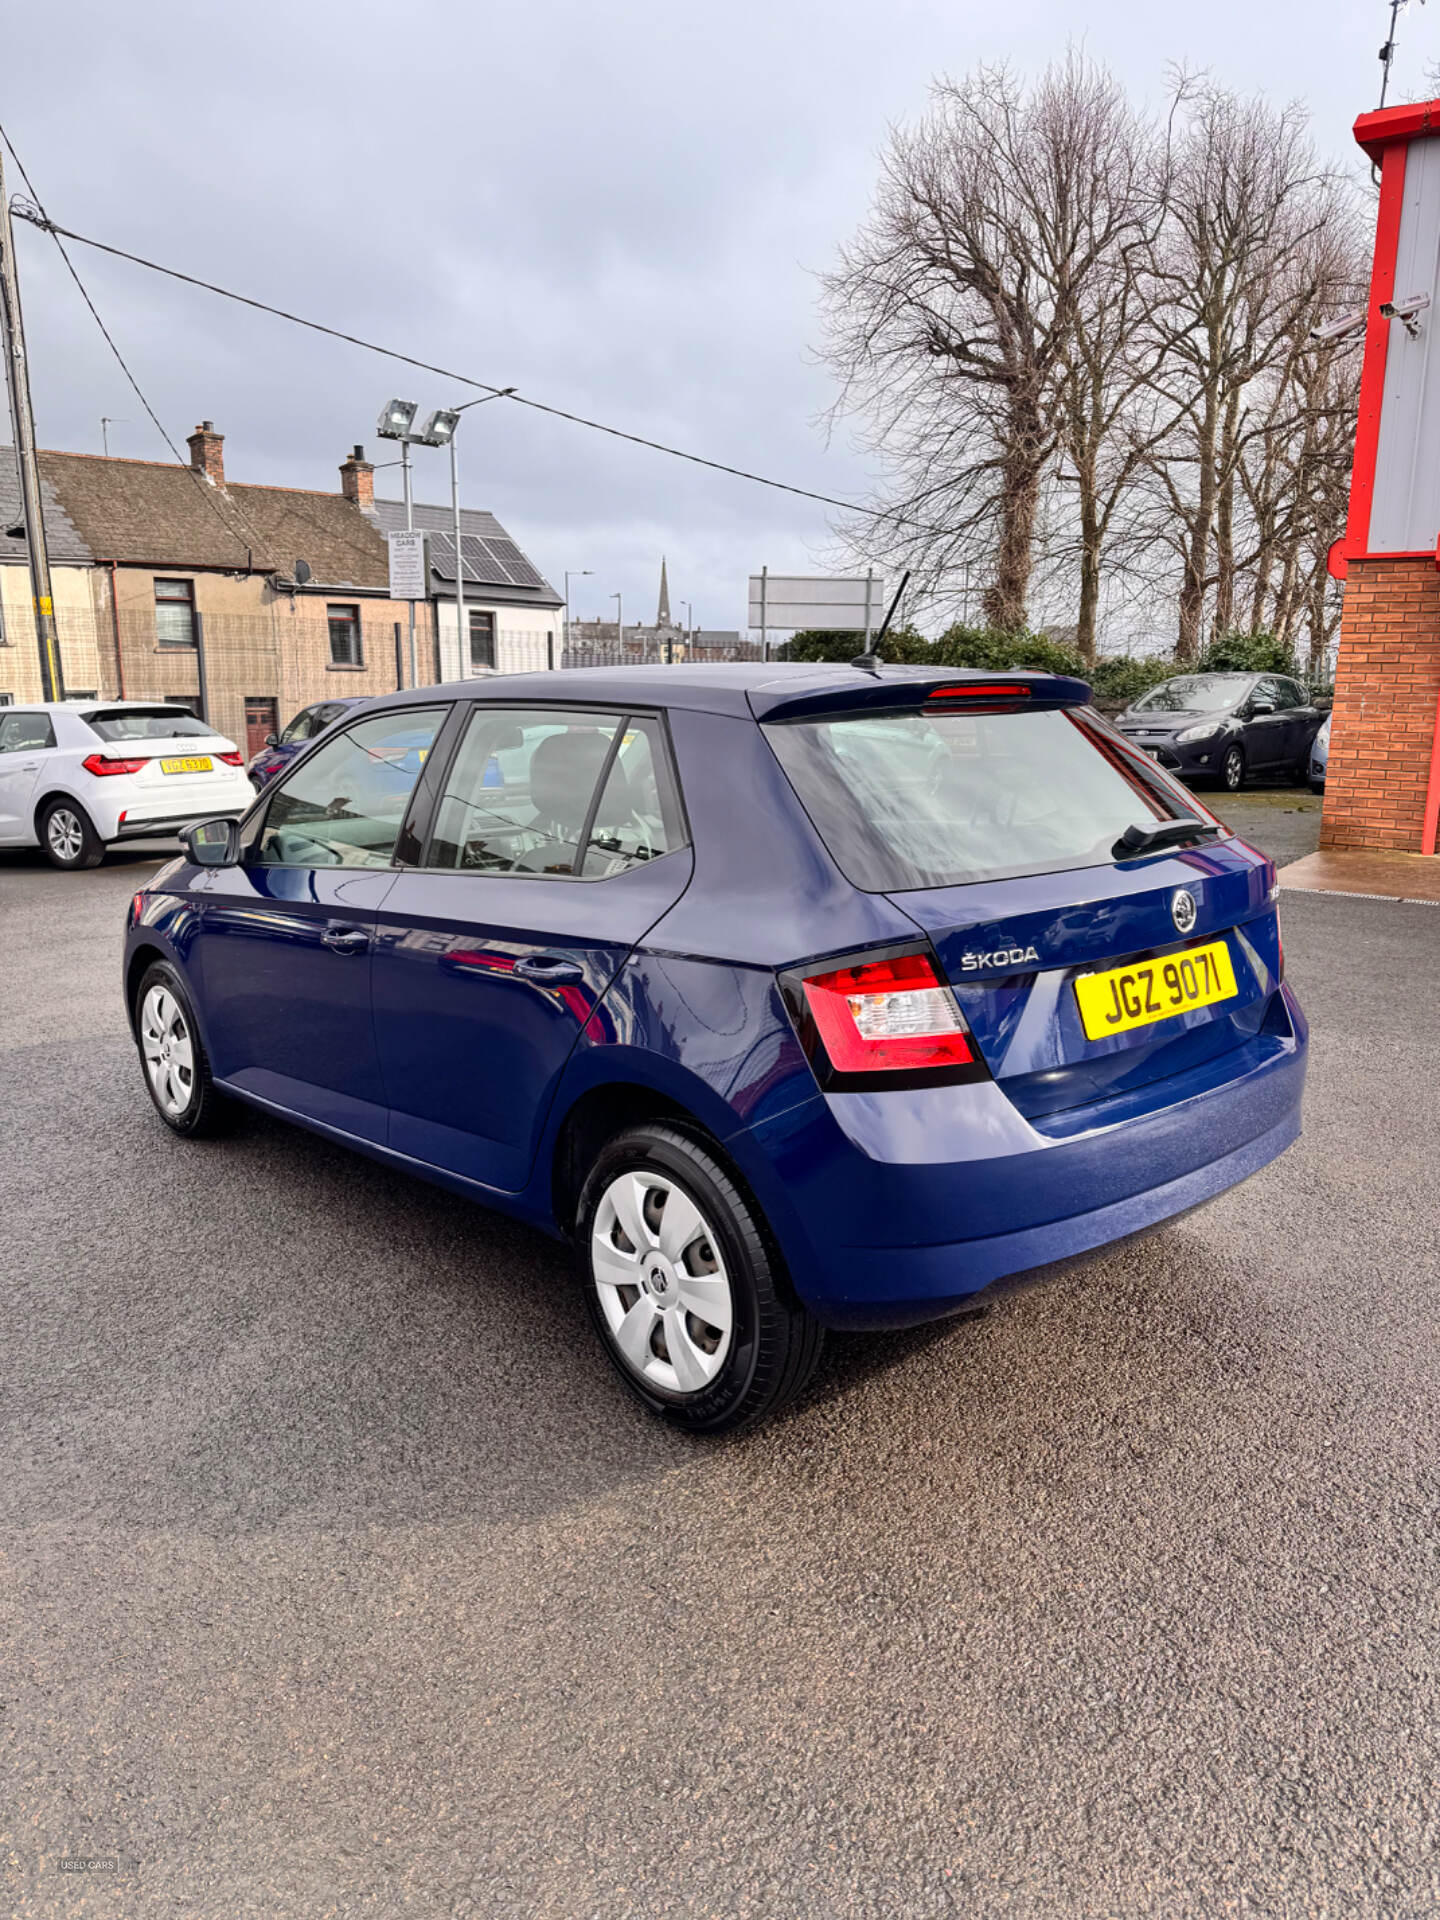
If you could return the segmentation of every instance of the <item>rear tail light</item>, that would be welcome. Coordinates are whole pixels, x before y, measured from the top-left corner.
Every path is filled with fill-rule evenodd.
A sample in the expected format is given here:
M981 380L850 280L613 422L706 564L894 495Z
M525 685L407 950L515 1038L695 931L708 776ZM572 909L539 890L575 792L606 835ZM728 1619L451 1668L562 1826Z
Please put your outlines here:
M957 1004L928 950L858 956L821 973L787 976L783 984L821 1085L836 1091L887 1084L927 1085L987 1076Z
M82 764L87 771L98 777L137 773L148 764L147 758L120 758L96 753L85 758Z
M221 753L216 756L222 763L234 767L242 767L244 763L242 754L238 752Z

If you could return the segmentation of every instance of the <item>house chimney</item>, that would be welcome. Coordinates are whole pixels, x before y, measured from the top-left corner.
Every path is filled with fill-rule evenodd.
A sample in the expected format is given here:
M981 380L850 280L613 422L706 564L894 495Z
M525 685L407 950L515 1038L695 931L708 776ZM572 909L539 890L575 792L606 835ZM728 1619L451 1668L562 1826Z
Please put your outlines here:
M362 508L374 507L374 466L365 459L364 445L356 444L353 449L351 457L340 466L341 491L344 497Z
M202 473L214 485L221 487L225 485L223 462L223 435L215 432L212 420L201 421L188 440L191 467Z

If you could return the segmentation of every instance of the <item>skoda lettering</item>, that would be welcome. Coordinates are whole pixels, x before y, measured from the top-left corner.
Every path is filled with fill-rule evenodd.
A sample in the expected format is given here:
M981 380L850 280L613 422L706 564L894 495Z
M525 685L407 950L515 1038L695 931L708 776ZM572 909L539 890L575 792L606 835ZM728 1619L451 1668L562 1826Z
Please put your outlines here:
M961 958L961 968L962 972L983 971L988 972L1011 966L1017 967L1032 964L1038 965L1040 959L1037 949L1032 945L1025 947L1010 947L986 953L967 952Z

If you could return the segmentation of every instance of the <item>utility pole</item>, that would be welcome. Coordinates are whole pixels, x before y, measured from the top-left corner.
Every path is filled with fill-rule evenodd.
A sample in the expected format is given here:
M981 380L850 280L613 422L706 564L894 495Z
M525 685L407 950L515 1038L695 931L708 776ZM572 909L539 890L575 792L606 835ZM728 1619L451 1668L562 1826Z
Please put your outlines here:
M18 470L40 664L42 699L50 703L64 698L64 692L42 507L42 500L8 191L5 180L3 156L0 152L0 342L3 346L16 462Z

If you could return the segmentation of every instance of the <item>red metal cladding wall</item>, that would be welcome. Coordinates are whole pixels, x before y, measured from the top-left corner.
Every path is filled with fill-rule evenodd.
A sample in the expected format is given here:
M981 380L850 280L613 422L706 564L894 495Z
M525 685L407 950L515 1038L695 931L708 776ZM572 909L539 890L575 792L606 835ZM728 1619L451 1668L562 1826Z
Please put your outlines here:
M1392 848L1421 852L1425 803L1440 686L1440 574L1433 559L1352 558L1346 587L1321 841L1324 848Z

